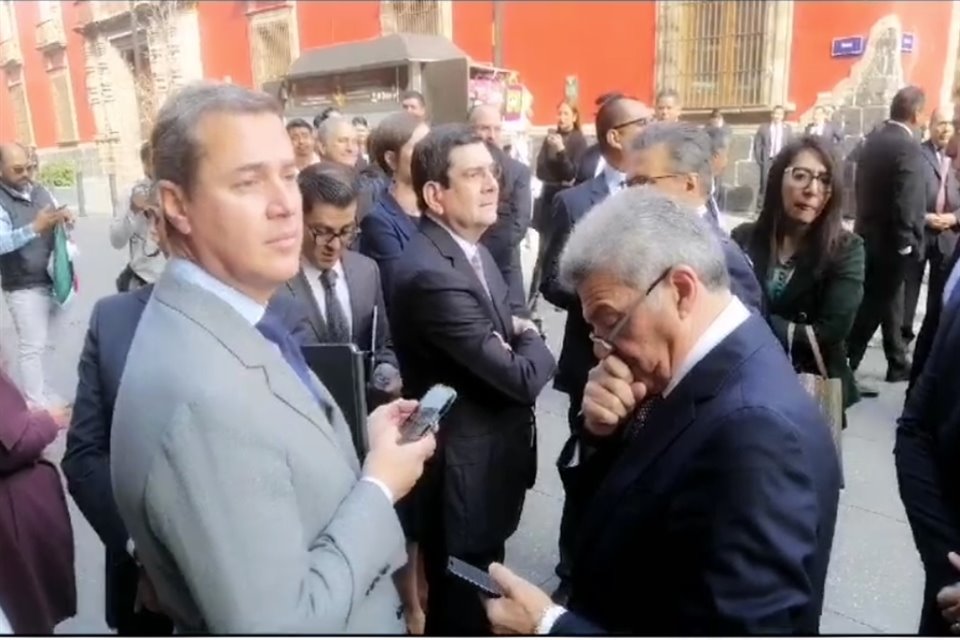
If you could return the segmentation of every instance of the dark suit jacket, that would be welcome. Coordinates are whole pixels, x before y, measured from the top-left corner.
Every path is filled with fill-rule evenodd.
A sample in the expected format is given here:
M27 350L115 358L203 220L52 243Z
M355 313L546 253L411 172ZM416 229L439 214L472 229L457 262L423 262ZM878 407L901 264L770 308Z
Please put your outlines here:
M822 134L819 136L831 145L839 145L843 140L843 132L841 126L834 122L828 121L824 123L824 128ZM815 124L811 122L805 127L804 134L807 135L813 135Z
M116 609L128 586L121 583L123 564L133 561L126 550L128 534L117 509L111 485L110 464L110 437L115 400L130 347L142 313L152 293L153 285L148 285L135 291L108 296L94 305L78 367L78 383L66 448L61 464L70 494L105 546L106 594L106 617L109 625L114 628L119 613Z
M846 355L845 342L855 318L862 299L865 270L865 253L862 239L854 234L845 233L834 257L822 273L816 273L816 256L809 251L803 251L798 256L794 273L782 294L774 300L766 293L770 267L770 241L754 233L756 223L746 223L734 229L732 237L751 257L757 279L764 283L765 315L774 333L787 352L792 354L793 362L798 371L819 374L810 344L801 324L812 326L823 356L829 376L843 380L845 406L849 406L860 399ZM792 346L786 343L789 323L796 324Z
M960 296L954 295L943 313L931 353L915 386L909 394L898 427L894 452L901 496L926 573L926 588L924 610L921 621L921 632L949 636L949 626L940 616L933 602L937 592L943 587L960 581L960 574L948 561L947 552L960 550L960 464L960 404L956 400L960 382L960 361L956 358L960 350Z
M942 286L938 289L932 288L928 290L928 295L933 297L932 303L927 304L927 312L924 317L914 350L913 360L910 375L910 379L907 392L909 393L921 374L929 357L940 322L942 311L942 298L943 290ZM954 267L960 260L960 242L955 246L952 256L946 262L944 269L945 274L949 275ZM945 287L945 277L942 283Z
M589 337L591 330L583 317L579 300L574 292L567 289L559 282L558 275L559 258L573 227L587 212L606 198L610 194L605 177L602 173L589 181L558 193L554 198L553 205L555 226L544 255L544 265L540 291L548 302L567 311L564 334L555 388L569 394L581 394L589 370L596 362Z
M417 232L417 222L405 213L390 192L386 185L375 194L369 213L360 220L359 252L377 262L383 284L384 295L389 304L392 287L392 276L395 264L410 240Z
M945 257L951 256L957 244L958 236L960 232L960 181L955 171L947 170L945 212L952 213L957 218L957 222L952 229L944 231L934 231L927 226L924 230L924 239L926 248L936 247L940 254ZM921 154L925 161L923 165L923 174L925 178L926 207L923 213L930 213L935 212L938 194L942 183L942 168L937 157L937 152L933 144L929 141L921 144Z
M540 336L529 329L514 337L506 287L488 251L481 245L479 250L491 296L488 297L465 255L447 231L426 217L397 265L390 320L406 393L418 398L434 384L443 383L457 390L458 398L442 422L438 435L438 448L421 482L423 491L421 505L430 519L443 518L448 553L486 553L502 544L517 528L526 490L532 486L537 472L533 407L540 392L554 374L556 362ZM505 349L496 333L509 343L513 351Z
M818 407L799 385L795 373L762 318L752 316L708 354L650 414L645 426L612 464L583 521L573 563L569 611L552 628L554 634L575 634L601 627L611 633L633 635L769 635L817 633L838 506L840 471L832 438Z
M868 253L872 252L897 260L898 250L911 246L914 257L920 253L925 225L926 201L923 161L918 142L901 126L891 121L867 136L860 155L856 173L856 189L857 211L855 230L865 241Z
M497 222L488 229L481 238L481 243L486 246L511 291L511 298L515 315L521 315L525 300L519 256L519 247L530 225L532 212L531 175L529 168L495 147L491 150L502 168L497 215Z
M393 352L389 326L379 271L374 261L358 253L346 250L341 259L350 298L352 343L359 349L373 354L374 365L388 363L397 368L396 356ZM276 293L268 308L274 312L284 303L297 309L297 328L292 332L302 344L329 343L326 323L302 269ZM280 313L289 317L292 312ZM376 315L376 326L372 323Z
M594 143L583 152L578 165L574 184L578 185L589 181L595 177L596 173L602 154L598 143Z
M763 166L769 165L772 161L770 154L772 142L771 133L772 122L768 122L761 125L756 132L753 143L753 148L754 158L757 163ZM787 145L793 138L793 134L792 127L784 122L783 127L783 139L781 143L781 149Z

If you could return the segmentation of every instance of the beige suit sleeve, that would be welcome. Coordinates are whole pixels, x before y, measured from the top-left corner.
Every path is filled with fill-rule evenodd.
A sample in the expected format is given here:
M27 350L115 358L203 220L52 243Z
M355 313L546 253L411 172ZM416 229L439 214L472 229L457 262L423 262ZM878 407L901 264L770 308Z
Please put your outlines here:
M404 536L392 504L373 483L356 481L319 534L304 527L285 451L277 443L243 428L242 408L181 407L159 455L155 457L147 478L145 504L148 526L179 566L211 634L291 633L342 634L358 604L381 578L388 580L392 563L403 557ZM317 465L323 465L326 457L342 454L332 445L328 451L317 451Z

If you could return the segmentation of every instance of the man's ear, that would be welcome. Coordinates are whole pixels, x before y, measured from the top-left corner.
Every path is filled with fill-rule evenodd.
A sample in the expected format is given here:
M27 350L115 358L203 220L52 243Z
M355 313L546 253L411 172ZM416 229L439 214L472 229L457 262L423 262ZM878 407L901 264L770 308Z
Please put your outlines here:
M167 222L176 232L182 235L189 235L191 231L191 224L187 212L187 199L181 187L167 180L161 180L156 184L157 194L161 211Z
M428 209L435 214L441 215L444 213L443 194L443 188L439 183L432 181L426 183L423 188L423 197Z

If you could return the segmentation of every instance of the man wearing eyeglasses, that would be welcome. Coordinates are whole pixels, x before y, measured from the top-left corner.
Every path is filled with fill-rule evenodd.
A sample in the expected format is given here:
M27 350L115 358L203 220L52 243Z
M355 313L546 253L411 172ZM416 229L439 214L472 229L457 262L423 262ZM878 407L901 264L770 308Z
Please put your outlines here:
M52 281L47 267L54 247L54 229L59 224L72 224L73 217L65 207L60 207L48 190L31 179L32 164L27 150L20 143L0 144L0 281L18 336L18 354L24 395L29 403L36 408L59 409L63 401L48 385L43 366L44 354L54 340L60 314L51 292Z
M307 167L299 173L298 182L303 199L304 233L301 270L271 301L271 309L276 309L291 300L303 314L300 326L290 328L302 343L351 344L374 355L369 385L390 397L399 396L402 385L396 358L393 352L379 271L375 261L348 249L359 233L356 217L360 187L357 174L353 169L332 163Z
M540 290L546 300L567 311L563 342L554 387L570 397L568 420L573 437L581 431L579 413L583 389L588 372L596 363L589 340L589 328L583 319L577 295L558 280L558 264L560 255L573 228L595 205L626 187L627 150L631 140L643 130L653 115L653 111L639 101L623 96L614 96L603 103L597 115L596 123L598 144L604 160L604 168L589 181L558 193L552 204L554 229L544 255L544 267ZM575 490L565 486L566 497L559 538L560 558L556 571L562 581L555 594L561 601L565 594L570 552L582 506L575 496Z
M838 507L840 471L832 438L817 405L806 395L781 347L764 322L731 294L725 258L708 223L654 188L627 189L600 204L573 231L562 259L561 275L575 287L592 330L594 351L602 362L591 371L583 399L584 428L612 445L593 454L580 451L578 472L604 477L580 526L567 606L554 605L547 594L498 564L489 569L505 596L486 603L494 631L507 634L704 636L817 634Z

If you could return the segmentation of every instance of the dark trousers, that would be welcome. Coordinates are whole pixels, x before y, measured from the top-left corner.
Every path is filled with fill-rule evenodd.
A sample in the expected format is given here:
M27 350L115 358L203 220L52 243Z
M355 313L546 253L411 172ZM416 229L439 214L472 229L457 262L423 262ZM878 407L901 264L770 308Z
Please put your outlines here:
M949 274L945 272L945 268L947 260L941 253L936 243L928 245L926 255L922 261L914 260L908 262L905 279L904 304L903 334L912 338L917 306L918 306L924 270L928 262L930 266L930 272L928 282L928 296L926 304L926 313L930 313L930 303L936 291L942 292Z
M446 569L449 556L443 525L442 508L430 508L430 515L423 513L425 526L421 536L419 549L423 556L425 573L428 586L428 596L425 635L442 636L468 636L491 635L492 631L479 592L463 581L448 575ZM458 553L455 557L484 571L493 562L503 562L506 548L502 543L499 547L476 553Z
M904 283L909 262L915 261L914 255L900 256L892 249L867 246L866 255L866 268L863 299L847 341L850 367L856 372L864 356L870 340L878 327L882 330L884 352L887 360L889 373L900 373L908 371L909 365L907 359L905 342L902 335L904 306Z
M524 289L522 267L520 252L519 246L513 248L510 258L510 264L508 269L501 269L504 280L507 285L509 300L512 309L527 309L527 304L526 293Z
M570 580L571 574L572 558L577 532L586 507L585 501L579 495L567 493L564 500L561 517L558 545L559 549L559 561L555 569L556 575L562 580ZM570 394L570 405L568 409L568 423L571 435L582 431L583 420L580 413L583 397L583 388L578 391Z
M758 162L759 181L757 193L756 206L756 210L760 211L762 208L768 182L769 172L772 160L768 159L764 162Z
M169 618L163 615L145 610L135 611L135 606L139 574L137 566L132 560L120 562L115 568L114 581L111 596L117 634L121 636L167 636L173 634L173 623Z
M918 635L923 636L946 637L951 636L950 628L950 624L945 621L941 614L936 601L937 594L943 585L937 585L931 584L928 579L925 584L924 595L919 626Z

